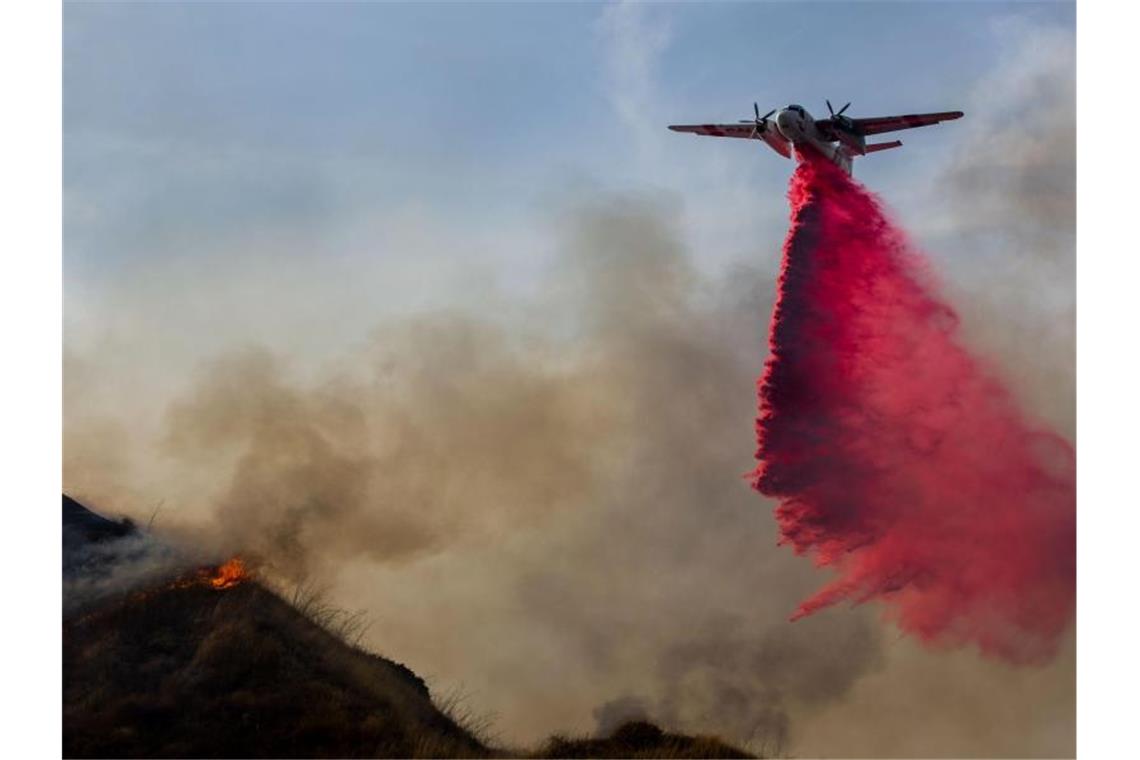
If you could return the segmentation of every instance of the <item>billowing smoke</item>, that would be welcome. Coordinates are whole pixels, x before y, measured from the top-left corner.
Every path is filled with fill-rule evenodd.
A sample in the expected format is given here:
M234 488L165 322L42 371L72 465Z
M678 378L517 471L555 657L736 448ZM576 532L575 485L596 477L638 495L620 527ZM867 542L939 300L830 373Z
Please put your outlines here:
M816 708L842 699L856 679L882 665L877 631L865 625L840 624L837 629L818 624L802 630L784 624L758 629L745 618L721 615L693 624L691 635L675 637L658 659L656 674L662 689L653 696L628 694L606 702L594 711L597 734L605 735L623 721L648 717L670 725L686 726L699 731L701 725L715 726L764 755L777 755L787 748L792 735L791 714L793 706Z
M1051 657L1073 614L1075 586L1075 492L1073 451L1060 436L1030 423L992 370L959 344L956 313L937 297L929 272L903 235L884 216L875 199L824 158L805 153L791 182L792 224L786 243L770 340L771 350L760 385L756 489L781 501L776 511L782 542L837 571L837 577L799 607L795 619L842 601L881 600L900 628L938 645L976 644L985 652L1016 661L1040 661Z
M481 311L460 309L383 320L356 348L311 370L281 350L241 346L202 364L160 416L153 434L122 416L115 436L110 414L80 414L101 383L81 362L70 375L67 486L106 512L127 511L142 521L164 500L154 527L161 533L190 534L219 553L257 553L269 571L328 584L337 602L372 615L369 646L402 660L443 689L460 685L476 708L495 712L504 739L534 742L555 731L589 731L638 714L683 730L713 732L760 747L797 747L843 731L831 720L826 734L815 734L811 721L884 666L884 642L871 607L836 610L789 624L786 616L822 579L809 564L776 549L776 526L743 479L753 445L754 386L772 295L773 272L741 267L721 281L701 275L692 265L666 207L611 197L604 205L587 204L565 220L557 263L533 300ZM116 451L114 471L92 467L101 444ZM144 401L136 391L122 409Z
M698 435L702 419L690 408L680 413L653 409L669 391L689 396L711 425L728 425L732 417L721 385L746 372L751 359L742 350L712 336L715 330L739 329L741 314L697 303L699 282L660 216L651 208L619 203L613 212L588 212L544 296L545 304L508 325L457 311L395 319L376 327L361 350L307 382L290 375L283 360L264 349L243 349L206 364L192 390L171 405L165 417L162 450L185 468L226 474L210 508L218 539L256 553L285 574L304 575L356 558L399 564L470 541L494 540L511 533L543 529L552 519L624 498L613 491L638 456L657 468L663 464L660 438ZM638 485L638 508L660 487ZM668 475L668 487L695 490L675 475ZM635 508L628 503L609 507L629 515ZM732 477L720 491L739 487Z
M207 558L187 549L164 542L140 529L130 520L113 521L100 516L64 495L63 500L62 561L63 583L63 612L66 617L86 608L90 605L171 579L195 566L206 562Z
M594 709L626 694L643 700L649 717L673 727L771 743L794 736L790 712L834 700L880 661L878 635L871 614L844 615L789 628L785 612L813 583L813 571L774 551L775 531L741 476L749 464L752 385L761 363L754 353L771 300L770 274L742 268L720 283L694 270L663 208L619 197L602 206L586 204L563 225L562 254L532 304L504 308L497 317L457 310L386 320L342 359L305 373L268 348L240 348L204 364L162 416L150 456L164 476L135 500L141 506L166 498L155 529L198 539L217 551L256 554L266 573L330 584L346 606L371 610L373 646L448 684L462 683L475 706L496 711L505 736L532 741L557 730L592 730ZM107 509L115 501L110 493L93 500Z
M66 545L66 526L65 539L63 585L63 612L67 615L98 602L175 577L195 564L193 556L143 533L135 531L112 540L81 545L71 548Z

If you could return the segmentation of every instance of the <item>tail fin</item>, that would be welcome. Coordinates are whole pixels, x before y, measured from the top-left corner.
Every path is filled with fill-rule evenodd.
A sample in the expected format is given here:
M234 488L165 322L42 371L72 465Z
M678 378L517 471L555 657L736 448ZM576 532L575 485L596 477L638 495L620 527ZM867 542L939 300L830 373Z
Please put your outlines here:
M865 149L867 154L884 150L900 147L903 143L899 140L887 142L867 145Z

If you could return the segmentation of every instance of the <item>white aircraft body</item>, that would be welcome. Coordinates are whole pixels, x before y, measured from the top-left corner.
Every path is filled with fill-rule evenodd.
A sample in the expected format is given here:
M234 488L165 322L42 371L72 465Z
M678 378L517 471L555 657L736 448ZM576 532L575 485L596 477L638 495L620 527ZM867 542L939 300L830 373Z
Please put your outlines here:
M816 120L801 106L795 104L760 115L758 105L754 103L755 118L731 124L669 125L670 130L712 136L762 140L778 153L787 158L792 158L792 150L810 146L851 174L853 158L871 153L901 146L900 140L868 144L866 136L930 125L962 117L964 112L956 111L867 118L854 118L843 115L850 103L835 112L827 100L830 118Z

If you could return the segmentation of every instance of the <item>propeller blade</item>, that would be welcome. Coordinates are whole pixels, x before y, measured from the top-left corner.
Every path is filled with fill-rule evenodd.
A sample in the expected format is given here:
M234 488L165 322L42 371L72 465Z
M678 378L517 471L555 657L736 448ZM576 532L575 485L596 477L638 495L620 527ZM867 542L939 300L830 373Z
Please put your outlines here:
M825 102L829 110L829 112L832 116L836 115L829 100L825 100Z
M849 102L843 106L838 112L836 115L842 115L847 109L851 104L851 102Z
M775 107L762 117L761 116L761 121L765 121L776 112L776 111Z
M757 120L760 120L760 117L758 108L758 104L754 101L754 112Z

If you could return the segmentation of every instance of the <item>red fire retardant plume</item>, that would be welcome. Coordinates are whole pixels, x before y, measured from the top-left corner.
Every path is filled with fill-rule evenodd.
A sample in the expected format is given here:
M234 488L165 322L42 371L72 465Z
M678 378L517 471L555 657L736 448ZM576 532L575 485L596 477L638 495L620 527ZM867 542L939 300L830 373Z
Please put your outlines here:
M1041 662L1052 655L1073 614L1075 589L1075 495L1073 450L1061 437L1030 425L996 375L958 342L956 313L939 299L926 266L870 194L824 158L803 155L790 183L791 228L785 244L766 366L759 384L758 452L754 488L780 501L775 511L782 542L837 572L834 579L795 611L793 620L837 603L878 600L900 628L935 646L977 645L983 652L1016 662Z

